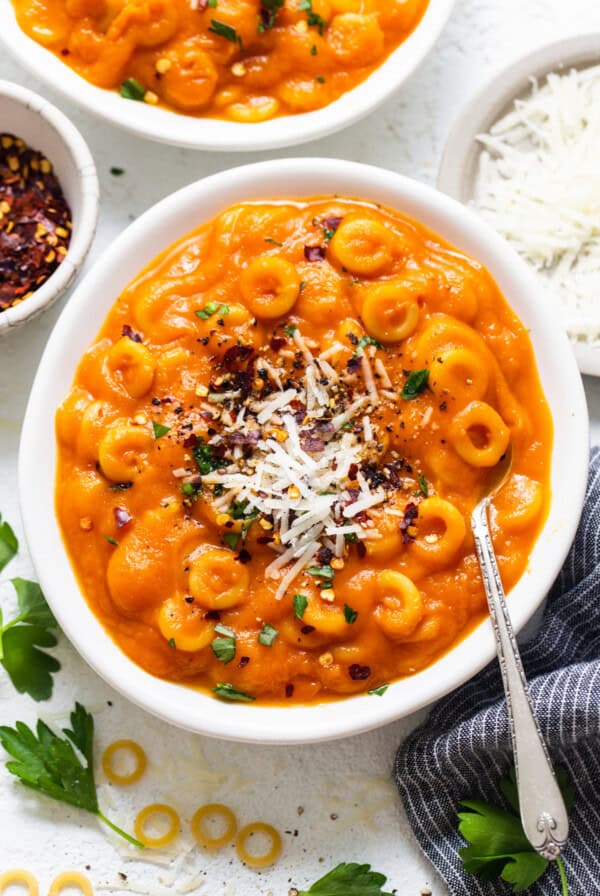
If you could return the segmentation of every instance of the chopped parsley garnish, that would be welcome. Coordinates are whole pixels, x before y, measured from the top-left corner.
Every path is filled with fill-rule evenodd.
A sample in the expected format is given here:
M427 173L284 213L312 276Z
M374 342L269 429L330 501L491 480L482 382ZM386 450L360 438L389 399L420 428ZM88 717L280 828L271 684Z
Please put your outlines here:
M155 421L153 421L152 424L154 439L158 439L165 435L170 431L171 427L166 426Z
M316 56L318 52L317 46L316 45L312 45L310 52L312 56Z
M293 602L294 616L298 619L302 619L306 610L308 605L308 601L307 597L303 594L295 594L293 598Z
M241 691L237 690L230 683L218 683L213 690L213 693L225 700L243 702L253 702L256 698Z
M297 329L296 325L292 323L289 323L291 324L287 324L284 328L284 331L285 335L292 338Z
M354 624L358 616L358 612L345 603L344 606L344 615L345 619L348 624Z
M322 578L323 579L332 580L334 576L334 572L333 568L329 565L325 565L321 566L311 566L307 568L307 573L313 576Z
M136 847L143 848L143 844L119 828L105 816L99 808L95 783L93 746L94 724L93 717L77 702L70 716L71 729L63 729L61 738L40 719L37 723L36 733L21 721L17 721L14 728L4 726L0 727L0 743L14 759L6 763L7 770L21 780L28 789L36 790L51 798L90 812L98 817L114 831Z
M233 532L226 532L223 536L223 540L231 550L235 550L237 547L242 537L241 533Z
M282 247L283 243L274 239L269 237L264 237L264 242L280 247Z
M247 500L240 501L234 500L230 506L228 512L231 517L235 520L242 519L246 521L253 521L258 515L258 511L254 510L248 511L249 501Z
M60 664L54 657L39 649L57 646L55 631L58 627L53 615L46 602L40 587L37 583L19 578L15 578L10 581L16 592L19 610L16 616L4 624L0 610L0 661L18 692L26 693L36 701L48 700L52 694L53 686L52 674L60 669Z
M181 490L184 495L195 500L198 496L200 489L199 487L194 485L191 483L183 483L181 486Z
M128 100L143 101L146 91L144 87L134 78L128 78L120 85L120 95Z
M263 627L261 631L258 636L258 642L265 646L271 647L278 635L278 631L270 624L266 623Z
M500 789L511 811L481 801L463 800L460 805L468 811L459 812L459 832L469 844L458 851L465 871L488 881L500 878L512 886L514 892L528 890L546 871L550 863L535 851L526 837L521 823L515 771L514 767L500 782ZM570 811L574 805L575 792L563 769L558 768L555 773L567 807ZM568 887L564 863L559 855L555 863L560 875L563 896L568 896Z
M345 533L344 536L345 542L348 543L353 544L358 543L358 537L356 533L352 532L353 533Z
M237 33L236 29L229 25L218 20L212 19L208 31L233 43L237 43L241 49L243 48L242 37Z
M274 27L276 20L278 10L283 7L285 0L261 0L259 14L258 33L262 33Z
M308 26L316 26L321 36L328 25L327 21L319 15L313 11L312 4L312 0L301 0L298 6L299 10L307 12L307 18Z
M125 172L125 169L116 166L112 166L110 169L110 174L113 176L118 177L122 176Z
M320 75L316 76L316 81L321 84L324 84L326 80L324 76Z
M385 684L367 691L369 695L383 696L388 689L390 685Z
M388 892L384 892L382 888L388 880L385 875L371 871L371 866L367 864L347 863L342 863L312 885L309 890L298 891L298 896L393 896Z
M428 488L428 484L427 480L424 475L420 474L418 477L419 491L424 497L428 497L429 492Z
M379 349L383 349L383 345L379 341L372 337L367 335L365 335L359 338L356 344L355 355L356 356L360 355L365 348L372 345Z
M5 567L18 551L18 540L12 528L8 522L2 520L2 516L0 513L0 571Z
M204 320L206 320L216 314L220 316L227 316L230 312L230 307L226 304L214 302L209 302L205 307L195 312L198 317Z
M206 475L211 472L224 466L225 462L220 458L215 455L212 446L205 443L201 436L199 442L192 450L192 452L201 475Z
M428 368L411 371L406 380L401 393L402 399L414 399L424 391L428 386L430 372Z
M211 644L211 648L217 659L226 664L230 662L234 659L236 652L236 640L235 633L226 627L221 625L215 625L215 633L222 635L214 639Z
M170 638L168 641L168 644L169 648L174 649L176 649L176 643L174 638Z
M108 535L105 535L105 538L108 543L114 546L118 546L119 543L112 537Z

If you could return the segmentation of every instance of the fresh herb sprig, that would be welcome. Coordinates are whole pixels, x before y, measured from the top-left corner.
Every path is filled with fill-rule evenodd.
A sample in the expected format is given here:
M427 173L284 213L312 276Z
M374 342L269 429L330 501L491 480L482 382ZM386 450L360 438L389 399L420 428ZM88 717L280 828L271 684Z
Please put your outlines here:
M0 572L16 554L18 551L18 540L12 528L8 522L2 520L2 514L0 514Z
M58 736L42 720L38 720L35 734L24 722L17 721L14 727L0 726L0 743L13 758L6 763L8 771L20 779L25 786L38 791L56 800L92 813L131 844L141 849L144 845L118 827L105 816L99 808L94 775L93 740L94 732L93 716L77 702L70 716L71 728L62 731L65 737ZM85 764L81 761L79 753L85 758Z
M371 866L367 864L349 863L341 863L311 886L309 890L299 891L298 896L392 896L390 892L385 892L381 889L387 882L386 876L380 873L371 871Z
M428 386L430 373L429 369L425 368L424 369L416 370L410 372L405 382L400 395L403 399L410 400L414 399L424 391Z
M58 626L37 583L20 578L14 578L10 581L16 592L19 610L16 616L4 623L0 609L0 662L8 674L14 686L19 693L26 693L36 701L47 700L52 696L53 680L52 675L60 669L59 660L39 648L48 648L56 646L57 642L55 631Z
M517 893L528 889L546 872L550 863L535 851L526 837L521 823L515 770L514 768L500 781L500 789L512 811L479 801L465 800L459 804L466 810L459 813L459 832L469 844L458 851L460 858L466 872L477 876L484 880L492 880L500 878L512 886L513 892ZM566 806L570 811L574 802L574 790L564 770L559 768L555 772ZM563 896L568 896L568 884L563 861L559 856L555 863L560 876Z

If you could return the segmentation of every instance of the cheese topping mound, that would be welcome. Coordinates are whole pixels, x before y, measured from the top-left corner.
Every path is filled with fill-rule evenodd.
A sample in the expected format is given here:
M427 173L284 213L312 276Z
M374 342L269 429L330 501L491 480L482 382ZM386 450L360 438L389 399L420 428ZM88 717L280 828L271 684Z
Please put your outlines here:
M600 65L580 71L573 70L563 75L551 73L541 87L534 79L529 97L515 101L513 109L493 125L489 133L478 137L485 148L480 157L474 202L483 217L514 246L524 259L545 276L552 288L563 323L571 338L583 342L600 341L600 305L596 299L600 280L600 165L598 159L598 142L600 135Z
M382 348L367 338L365 346L356 339L350 359L347 346L339 344L316 356L310 349L318 347L295 329L288 339L274 337L268 349L281 351L280 366L274 366L264 353L240 345L226 352L222 366L227 372L217 377L208 393L206 407L217 408L218 429L213 425L208 438L193 446L200 473L184 480L200 491L201 499L209 502L227 543L237 548L253 523L263 531L259 542L272 548L276 555L265 571L266 576L278 580L276 599L281 599L295 578L315 561L325 568L335 558L343 558L348 541L364 553L364 541L381 537L367 510L387 503L404 484L400 472L413 472L395 452L386 454L377 424L370 419L380 399L370 359L385 374L383 359L374 356ZM345 361L338 371L333 364L341 352ZM384 398L398 398L387 388ZM377 374L384 384L388 375ZM293 362L286 369L284 358Z

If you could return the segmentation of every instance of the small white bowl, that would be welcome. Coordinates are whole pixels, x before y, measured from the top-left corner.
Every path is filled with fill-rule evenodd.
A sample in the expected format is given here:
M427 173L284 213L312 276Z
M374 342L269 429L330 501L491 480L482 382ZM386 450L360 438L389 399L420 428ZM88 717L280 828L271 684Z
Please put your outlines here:
M51 335L35 379L23 427L19 461L19 485L22 514L27 540L42 588L64 632L85 659L106 681L136 704L174 724L207 735L252 742L293 743L326 740L362 732L408 714L444 695L476 673L496 655L491 625L487 620L434 664L415 675L393 683L382 698L366 695L309 706L271 707L227 704L193 689L153 677L127 658L110 638L83 598L64 548L54 509L56 451L54 413L70 388L80 357L97 335L102 322L123 288L159 253L175 241L237 201L338 194L378 202L419 221L486 265L530 333L535 351L542 385L551 409L555 427L551 477L552 498L550 512L531 555L529 567L508 598L515 629L519 631L541 603L552 584L572 542L583 502L588 467L588 417L582 385L567 339L551 315L547 315L541 287L517 254L470 210L436 190L389 171L340 160L307 158L271 161L222 172L184 188L148 210L116 240L78 287ZM40 445L44 445L44 463L40 463Z
M23 139L30 147L43 153L51 162L72 213L72 235L67 255L51 276L31 296L15 306L0 313L0 335L26 322L50 307L72 283L90 248L96 229L99 201L99 190L94 161L82 136L66 116L42 97L25 88L0 79L0 132L13 134Z
M348 126L374 110L394 93L416 68L433 46L451 13L455 0L430 0L424 16L414 31L400 47L362 83L328 106L312 112L282 117L256 124L239 123L188 116L143 103L124 100L118 93L93 86L77 74L52 53L26 36L17 23L11 0L0 0L0 42L4 41L7 50L38 77L90 112L137 135L161 142L194 149L221 151L243 151L266 150L295 145L322 137Z
M497 73L466 105L453 126L445 146L438 174L437 185L439 189L462 202L469 203L473 199L478 170L479 159L483 148L477 139L478 134L487 133L494 124L511 110L516 99L524 98L531 91L531 79L535 78L542 84L551 72L565 73L572 69L583 69L600 63L600 33L589 33L562 39L545 46L518 59ZM573 348L581 373L600 377L600 347L573 342Z

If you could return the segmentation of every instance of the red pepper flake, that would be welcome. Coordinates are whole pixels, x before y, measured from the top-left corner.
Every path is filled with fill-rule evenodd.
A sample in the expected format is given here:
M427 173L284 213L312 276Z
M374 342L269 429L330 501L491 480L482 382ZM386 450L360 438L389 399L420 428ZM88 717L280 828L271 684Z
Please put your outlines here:
M116 524L119 529L123 528L131 522L133 518L125 508L119 507L114 507L113 511Z
M39 152L27 146L23 140L11 134L0 133L0 312L18 304L37 290L54 272L66 256L71 237L72 222L70 209L49 160Z
M220 621L221 617L220 611L216 610L210 610L205 613L204 618L205 620Z
M236 557L239 562L244 565L251 561L251 555L247 549L242 548Z
M285 694L286 698L290 698L293 696L294 690L294 685L290 683L287 683L285 687Z
M310 262L316 262L323 261L326 255L326 251L325 247L321 246L312 246L304 245L304 255L306 260Z
M410 534L409 529L414 526L414 523L418 516L418 506L413 502L411 502L405 506L404 517L399 527L402 534L403 544L409 544L415 541L414 535Z
M301 630L301 634L308 635L315 631L315 627L307 624L307 625L302 626Z
M370 667L366 666L362 666L358 664L352 664L348 669L351 679L356 681L360 681L368 679L371 675L371 671Z
M124 324L122 328L122 336L126 337L135 342L140 343L142 342L142 336L138 333L128 324Z
M250 661L250 657L246 656L242 656L239 661L238 666L238 668L242 669L246 666L247 666Z

